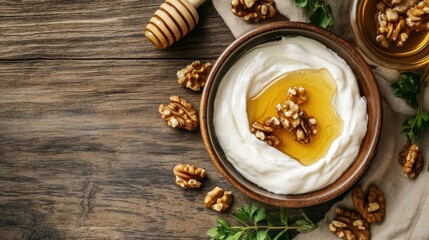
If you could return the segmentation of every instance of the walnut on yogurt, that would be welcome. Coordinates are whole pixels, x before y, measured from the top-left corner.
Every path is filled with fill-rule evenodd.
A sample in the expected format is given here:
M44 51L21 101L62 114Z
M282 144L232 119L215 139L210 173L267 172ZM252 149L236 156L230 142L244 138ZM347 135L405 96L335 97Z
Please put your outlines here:
M300 105L306 102L308 97L304 87L296 86L288 88L287 95L287 100L282 104L278 103L276 106L277 116L273 116L265 119L264 123L254 122L252 125L251 131L257 139L267 142L270 146L277 147L282 143L282 139L273 134L275 129L281 129L293 134L294 140L302 144L309 144L313 136L317 135L317 120L313 117L308 115L306 111L300 109Z

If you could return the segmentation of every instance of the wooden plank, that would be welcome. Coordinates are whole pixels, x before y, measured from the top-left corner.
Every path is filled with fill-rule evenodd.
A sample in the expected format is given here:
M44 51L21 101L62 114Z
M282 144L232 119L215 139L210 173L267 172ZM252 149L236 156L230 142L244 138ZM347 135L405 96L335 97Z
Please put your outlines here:
M179 95L189 100L194 106L198 108L200 95L178 85L175 76L176 71L190 62L186 60L91 60L82 61L68 60L31 60L7 62L0 62L0 233L5 239L116 239L130 238L151 239L208 239L205 235L207 229L215 225L215 219L220 216L230 220L229 212L220 214L204 207L203 200L205 193L217 185L233 191L235 199L232 209L254 201L242 195L223 179L212 165L203 145L199 131L189 132L169 128L161 119L157 111L160 103L166 103L170 95ZM208 177L200 190L184 190L174 184L172 169L178 163L193 164L207 169ZM320 220L333 202L306 209L312 219ZM292 210L292 216L299 214L299 210ZM275 208L268 207L272 211L279 211Z
M198 9L200 16L200 22L192 32L182 40L165 50L158 50L144 37L144 28L152 15L164 0L135 0L123 1L119 0L105 1L101 0L87 1L60 1L56 0L36 1L29 1L1 0L0 5L0 60L27 59L91 59L154 58L215 58L234 40L233 36L210 2L206 2Z

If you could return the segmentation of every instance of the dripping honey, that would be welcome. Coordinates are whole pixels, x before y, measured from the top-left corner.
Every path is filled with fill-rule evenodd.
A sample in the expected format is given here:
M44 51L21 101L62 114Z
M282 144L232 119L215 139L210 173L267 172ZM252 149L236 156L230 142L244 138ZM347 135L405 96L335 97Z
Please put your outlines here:
M318 126L318 134L312 138L310 144L301 144L294 140L292 134L281 129L275 131L274 134L282 139L283 143L277 148L284 153L296 159L303 165L310 165L314 163L325 156L333 141L341 134L343 127L343 122L338 116L332 105L332 99L337 90L336 85L329 72L325 69L315 70L308 69L291 72L274 80L269 84L258 94L247 101L247 110L249 123L250 127L254 121L262 122L268 117L277 116L276 107L277 103L283 103L287 98L287 92L290 87L297 86L306 88L308 98L306 102L300 105L301 109L306 111L308 115L316 118Z

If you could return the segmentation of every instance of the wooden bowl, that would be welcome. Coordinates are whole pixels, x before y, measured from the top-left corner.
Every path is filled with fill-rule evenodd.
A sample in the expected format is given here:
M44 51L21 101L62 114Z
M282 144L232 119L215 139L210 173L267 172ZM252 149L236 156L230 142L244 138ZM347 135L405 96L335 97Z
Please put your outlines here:
M340 37L328 31L309 24L294 22L277 22L261 26L234 41L219 57L213 67L203 91L200 107L200 115L201 131L205 146L215 167L233 186L248 196L256 200L267 204L284 207L296 208L316 205L330 200L340 195L352 186L364 173L370 164L375 152L379 137L382 118L382 110L379 89L375 78L367 64L355 49ZM283 36L302 36L316 40L323 44L335 52L346 61L353 71L357 79L361 94L367 99L368 126L366 135L362 142L360 150L355 160L342 176L333 183L322 189L304 194L288 195L275 194L260 187L249 181L236 171L225 156L217 140L213 124L213 113L215 96L220 83L224 75L236 60L256 45L281 38Z

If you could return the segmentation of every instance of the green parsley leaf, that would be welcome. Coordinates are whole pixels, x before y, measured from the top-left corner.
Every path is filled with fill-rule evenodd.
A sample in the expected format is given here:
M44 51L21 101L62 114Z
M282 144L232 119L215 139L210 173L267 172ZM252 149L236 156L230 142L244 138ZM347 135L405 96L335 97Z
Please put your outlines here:
M232 226L222 219L221 218L217 219L216 227L208 229L207 234L213 240L289 240L288 230L294 230L300 232L305 232L310 231L316 227L307 217L302 211L303 218L296 221L294 225L289 225L288 213L286 209L280 209L279 217L275 218L266 213L266 208L261 208L254 204L251 205L246 205L237 209L237 213L233 217L239 222L239 226Z
M295 0L296 5L301 8L303 8L308 11L312 9L313 9L314 4L314 0Z
M427 84L421 77L422 76L409 72L405 72L400 74L400 76L398 80L391 84L392 89L395 96L402 98L411 106L416 110L416 114L410 117L403 122L403 132L407 138L408 142L414 143L419 141L422 129L429 129L429 113L424 111L423 110L423 97L424 91L423 91Z
M420 76L416 74L409 72L404 72L406 73L401 73L399 79L395 82L391 84L392 89L395 96L402 98L411 106L416 109L417 109L418 105L418 97L420 90L421 85L420 80Z
M330 5L324 0L295 0L296 6L305 9L306 11L310 13L309 22L323 28L328 28L333 26L335 21Z
M256 233L256 240L271 240L271 239L268 234L268 230L258 230Z

